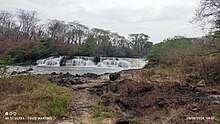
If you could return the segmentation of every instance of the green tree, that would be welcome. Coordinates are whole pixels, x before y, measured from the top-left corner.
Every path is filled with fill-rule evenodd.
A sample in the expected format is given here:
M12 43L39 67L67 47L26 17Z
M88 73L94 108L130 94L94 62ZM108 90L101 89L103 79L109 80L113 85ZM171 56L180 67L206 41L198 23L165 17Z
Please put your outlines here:
M96 42L94 38L90 36L85 40L85 42L83 52L85 55L90 56L94 56L96 47Z

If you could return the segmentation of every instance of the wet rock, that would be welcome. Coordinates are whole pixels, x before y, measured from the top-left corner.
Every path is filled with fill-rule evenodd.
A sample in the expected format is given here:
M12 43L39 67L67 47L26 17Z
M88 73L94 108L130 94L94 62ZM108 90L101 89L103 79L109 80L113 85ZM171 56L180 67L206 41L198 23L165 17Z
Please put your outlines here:
M15 75L19 73L16 71L14 71L9 74L11 75Z
M27 74L29 72L27 71L20 71L22 72L18 72L18 74Z
M112 81L114 81L120 78L120 73L113 73L109 75L109 79Z
M57 73L55 72L53 72L49 75L57 75Z
M74 75L77 77L82 77L78 74Z
M95 64L98 64L100 61L100 57L96 56L94 59Z
M33 71L35 69L32 68L30 68L25 71Z
M82 76L83 77L88 77L93 79L97 79L99 76L96 74L91 73L87 73Z
M198 87L202 87L206 86L205 80L204 79L200 81L195 85Z
M124 119L120 119L116 121L115 124L129 124L129 121Z

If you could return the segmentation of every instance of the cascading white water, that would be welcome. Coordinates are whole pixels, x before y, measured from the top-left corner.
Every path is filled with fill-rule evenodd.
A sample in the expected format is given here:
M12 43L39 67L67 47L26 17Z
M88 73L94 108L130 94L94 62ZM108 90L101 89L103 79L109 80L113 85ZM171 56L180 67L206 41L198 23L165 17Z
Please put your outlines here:
M81 57L76 57L78 58L75 58L71 60L66 60L66 61L65 65L68 66L92 66L96 64L92 61L91 57L83 57L85 58Z
M60 63L63 57L56 58L54 57L48 57L50 58L42 59L41 59L35 62L39 65L37 66L60 66Z
M105 57L100 57L100 62L96 64L95 63L94 61L95 57L75 57L75 58L70 60L66 60L64 64L62 64L66 66L77 67L104 67L121 68L139 68L143 67L146 63L144 60L131 58L123 58ZM61 60L64 58L62 57L57 58L51 57L48 58L39 60L36 62L38 65L39 66L60 66Z

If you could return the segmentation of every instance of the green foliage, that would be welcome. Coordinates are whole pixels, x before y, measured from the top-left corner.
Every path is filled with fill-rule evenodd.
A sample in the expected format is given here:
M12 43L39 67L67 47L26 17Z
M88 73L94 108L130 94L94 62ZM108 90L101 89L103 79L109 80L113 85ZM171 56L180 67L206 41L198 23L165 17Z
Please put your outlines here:
M177 37L167 39L164 41L160 43L154 45L150 47L148 51L147 58L150 61L157 61L162 62L163 59L165 54L174 54L174 52L178 53L180 50L181 52L181 50L186 48L186 46L192 45L192 42L191 42L193 39L181 37L179 35L178 37L176 36Z
M45 40L42 40L38 42L32 47L30 48L22 48L22 46L19 46L15 48L11 49L7 51L7 55L6 56L11 58L10 64L22 65L33 64L36 60L49 57L49 56L58 55L54 47L50 42Z
M60 96L53 96L53 100L47 105L47 109L50 115L55 116L59 114L60 115L65 115L66 113L66 112L68 105L68 97L64 96L66 97Z
M48 57L53 55L57 55L57 54L54 47L51 43L50 41L48 41L42 40L38 42L29 53L28 52L26 56L28 59L35 60Z
M0 61L0 71L1 75L3 75L7 72L8 66L10 63L11 59L9 58L5 59L7 60Z
M65 90L61 90L60 86L58 86L55 84L49 83L45 83L47 84L38 84L34 93L37 96L42 96L50 98L50 99L45 105L45 107L49 115L53 116L62 115L67 115L67 110L69 99L70 99L69 92L65 92Z
M89 56L93 56L95 53L96 46L96 42L94 38L90 36L91 37L88 37L85 41L83 52L84 55Z

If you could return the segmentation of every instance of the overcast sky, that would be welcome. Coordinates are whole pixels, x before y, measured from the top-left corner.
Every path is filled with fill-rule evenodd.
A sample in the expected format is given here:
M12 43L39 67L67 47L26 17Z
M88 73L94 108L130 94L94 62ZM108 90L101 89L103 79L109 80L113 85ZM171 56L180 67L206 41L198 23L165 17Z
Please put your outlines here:
M35 10L39 12L39 16L43 22L49 19L57 19L67 21L77 20L77 21L90 27L91 28L96 27L110 30L113 32L117 32L122 35L126 36L130 33L144 33L149 35L154 43L159 42L166 38L171 37L178 35L190 37L198 37L204 34L194 25L189 22L194 15L195 10L198 6L200 0L0 0L0 8L6 10L14 12L16 8L20 8L28 10Z

